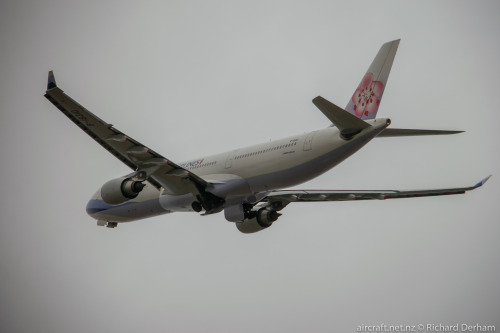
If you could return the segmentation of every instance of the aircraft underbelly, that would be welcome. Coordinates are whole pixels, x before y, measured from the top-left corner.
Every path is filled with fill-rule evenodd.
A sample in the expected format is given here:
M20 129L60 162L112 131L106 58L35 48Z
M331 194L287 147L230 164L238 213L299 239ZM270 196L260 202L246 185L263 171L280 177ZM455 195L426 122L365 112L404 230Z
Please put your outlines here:
M338 140L325 140L321 142L317 142L313 150L299 152L296 160L283 161L281 169L269 172L269 168L251 176L246 178L252 189L255 192L284 188L297 185L313 179L329 170L337 165L357 151L368 142L361 140L354 140L348 143L342 142L338 145Z
M112 206L107 204L102 201L90 200L87 206L87 211L89 210L89 206L95 209L94 213L89 213L89 215L96 219L112 222L129 222L172 212L164 209L160 204L158 198L150 200L139 202L130 201L124 204Z

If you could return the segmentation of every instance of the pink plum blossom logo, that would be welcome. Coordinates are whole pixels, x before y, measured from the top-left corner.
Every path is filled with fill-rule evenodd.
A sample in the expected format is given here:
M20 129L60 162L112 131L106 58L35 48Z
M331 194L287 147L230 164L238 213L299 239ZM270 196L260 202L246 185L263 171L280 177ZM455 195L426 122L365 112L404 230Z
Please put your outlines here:
M354 111L357 116L360 117L364 115L366 116L370 113L376 112L378 108L383 91L383 83L379 81L373 81L373 73L368 72L364 77L352 97L352 101L354 104Z

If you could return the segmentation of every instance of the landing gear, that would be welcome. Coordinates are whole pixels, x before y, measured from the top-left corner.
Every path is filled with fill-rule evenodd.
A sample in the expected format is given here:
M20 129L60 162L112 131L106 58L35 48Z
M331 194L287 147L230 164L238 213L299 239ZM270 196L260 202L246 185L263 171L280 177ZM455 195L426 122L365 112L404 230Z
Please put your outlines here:
M113 228L117 227L118 222L111 222L103 220L98 220L97 223L98 226L105 226L109 228Z
M202 204L198 201L194 201L191 206L192 206L192 208L195 212L199 212L203 209Z
M222 211L225 201L222 199L208 192L200 192L200 195L197 196L198 202L205 211L205 213L201 215L207 215L217 213L221 211ZM193 203L192 208L196 211L194 203Z

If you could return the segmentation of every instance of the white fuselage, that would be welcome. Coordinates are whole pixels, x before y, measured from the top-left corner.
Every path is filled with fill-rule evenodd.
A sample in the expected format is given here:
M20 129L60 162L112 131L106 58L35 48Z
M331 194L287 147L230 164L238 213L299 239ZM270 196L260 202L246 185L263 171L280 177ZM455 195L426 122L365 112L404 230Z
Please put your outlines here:
M261 199L270 191L296 185L314 178L329 170L357 151L388 126L388 119L376 119L366 121L371 125L347 141L341 138L337 127L330 127L308 133L293 136L184 162L180 166L194 173L209 182L211 186L208 190L212 193L227 200L233 197L244 198L247 202L252 203ZM103 202L98 191L90 201L86 211L95 219L126 222L157 215L178 211L193 211L191 204L194 198L192 194L178 196L170 195L158 191L155 187L148 183L142 192L135 198L121 205L111 206Z

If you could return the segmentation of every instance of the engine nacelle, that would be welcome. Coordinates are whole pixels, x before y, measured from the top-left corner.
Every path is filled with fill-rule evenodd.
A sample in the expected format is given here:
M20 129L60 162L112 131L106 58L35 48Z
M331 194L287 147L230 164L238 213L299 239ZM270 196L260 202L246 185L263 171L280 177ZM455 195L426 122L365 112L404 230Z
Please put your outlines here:
M108 181L100 189L102 200L111 205L117 205L125 202L136 197L142 190L145 186L145 184L139 181L135 181L127 178L122 177Z
M269 227L282 215L275 210L268 208L263 208L256 212L253 212L255 216L251 218L245 220L241 222L237 222L236 226L239 231L243 233L252 233L260 231Z

